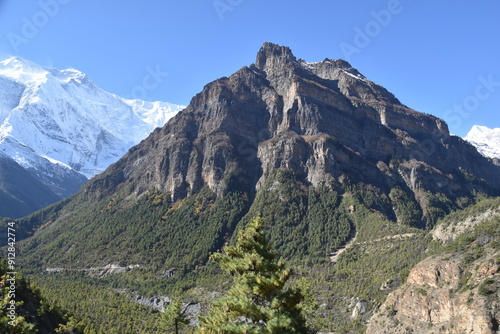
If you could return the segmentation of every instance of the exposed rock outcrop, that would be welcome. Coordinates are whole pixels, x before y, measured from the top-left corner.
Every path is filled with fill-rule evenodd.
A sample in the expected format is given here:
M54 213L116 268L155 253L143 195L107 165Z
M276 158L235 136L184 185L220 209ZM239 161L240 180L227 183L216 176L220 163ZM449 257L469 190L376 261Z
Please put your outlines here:
M474 260L474 243L469 251L442 255L429 258L421 262L411 270L406 283L394 292L389 295L385 302L371 319L367 330L367 334L392 333L411 333L416 334L445 333L449 334L460 333L470 333L493 334L498 332L500 317L499 289L500 285L500 265L499 261L500 249L485 247L484 255Z
M170 305L172 301L169 297L165 296L158 296L146 297L135 295L132 298L133 301L147 307L152 308L160 312L164 312L166 308ZM186 316L190 323L190 326L195 326L199 323L197 317L201 312L201 305L198 303L183 303L183 309L182 313Z
M136 295L135 294L132 298L133 301L138 303L142 305L162 312L170 305L171 301L172 300L168 297L164 296L157 296L147 297Z
M484 221L488 219L492 219L492 217L500 215L500 207L496 208L491 208L472 216L468 217L461 221L457 222L453 224L449 224L443 223L437 226L432 232L432 236L434 240L439 240L443 242L453 241L459 236L465 232L472 229L479 224Z

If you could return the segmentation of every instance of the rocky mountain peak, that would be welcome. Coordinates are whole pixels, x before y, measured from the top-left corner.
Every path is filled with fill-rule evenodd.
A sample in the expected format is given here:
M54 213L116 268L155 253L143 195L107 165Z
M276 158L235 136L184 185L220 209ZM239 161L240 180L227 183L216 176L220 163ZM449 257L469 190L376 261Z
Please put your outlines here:
M317 68L326 67L331 69L343 70L356 76L364 77L357 70L352 67L350 63L342 59L332 59L326 58L320 62L308 62L302 59L297 59L289 47L276 44L269 42L265 42L257 53L255 65L259 69L265 71L277 66L287 64L291 64L309 70Z
M257 54L256 60L255 64L258 69L265 71L270 67L274 67L288 63L292 62L296 62L296 58L289 47L283 46L269 42L265 42Z
M291 169L298 173L307 185L314 186L325 184L338 188L345 188L345 181L374 185L387 195L394 186L408 190L425 210L427 192L441 192L453 198L471 195L472 185L463 182L463 171L487 181L492 189L500 189L500 172L472 147L457 137L450 136L445 122L433 116L415 111L403 105L386 89L369 80L343 60L325 60L316 64L297 60L288 47L265 43L258 53L256 64L244 67L229 77L220 78L209 84L193 98L190 105L161 129L157 130L146 140L134 148L102 178L112 175L119 177L105 182L116 187L123 182L131 182L135 193L141 194L153 188L169 194L174 201L196 193L206 186L222 198L234 184L251 197L262 188L275 169ZM114 189L102 189L104 195L110 193Z

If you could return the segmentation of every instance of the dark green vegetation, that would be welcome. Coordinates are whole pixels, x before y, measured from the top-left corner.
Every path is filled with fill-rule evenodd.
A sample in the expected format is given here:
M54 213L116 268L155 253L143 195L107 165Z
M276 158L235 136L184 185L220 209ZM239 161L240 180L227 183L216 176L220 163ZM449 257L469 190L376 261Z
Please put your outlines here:
M337 192L324 186L319 188L309 188L302 182L297 174L290 170L276 170L266 181L263 187L265 190L258 193L248 213L242 223L245 224L251 217L260 216L266 221L271 222L267 232L272 245L284 258L298 261L302 260L307 262L324 263L331 252L346 241L352 228L352 223L347 214L345 208L340 208L342 196Z
M233 231L245 228L253 215L259 215L270 223L265 230L270 243L295 271L291 284L306 278L319 307L308 321L321 330L362 333L371 313L389 293L403 283L410 269L429 254L425 251L434 244L426 231L414 227L409 222L417 212L411 204L397 206L398 217L411 217L398 222L389 219L378 210L380 203L387 200L371 189L360 184L351 185L343 193L324 186L317 188L307 187L297 174L288 170L278 170L268 180L251 205L247 194L233 190L220 200L206 187L199 193L173 203L169 202L167 194L151 191L139 198L117 194L100 201L97 206L90 206L87 201L72 201L71 205L79 206L76 214L65 219L68 224L50 223L73 208L66 206L62 209L55 206L19 221L17 225L35 226L43 214L49 223L39 227L38 238L24 240L20 246L23 253L22 261L24 268L36 281L44 295L49 296L50 303L68 310L86 325L84 333L162 333L161 314L131 302L131 297L121 291L125 289L146 296L158 295L177 296L185 302L199 302L205 310L212 300L212 291L225 292L229 287L228 276L209 261L209 254L218 250L227 242L233 242ZM47 266L80 269L106 265L111 263L141 266L121 273L90 278L80 270L55 273L42 272ZM448 216L443 223L450 223L487 205L498 205L496 200L488 200ZM350 318L357 301L366 301L367 312ZM329 258L346 242L352 245L332 264ZM393 193L396 199L407 197L397 188ZM169 271L173 276L163 274Z
M389 195L390 199L394 204L394 210L397 218L399 222L406 225L414 227L420 227L422 223L422 214L420 209L415 199L411 197L399 187L394 187L391 191Z
M1 293L0 300L0 332L7 334L61 333L72 333L74 334L83 333L84 324L79 322L56 304L51 302L40 290L35 284L31 284L21 273L12 274L8 268L6 259L0 260L0 289Z
M175 269L181 271L189 271L206 263L209 254L221 248L230 239L239 222L243 227L251 216L259 215L274 224L267 230L272 246L287 259L319 263L327 262L327 256L347 239L353 227L352 223L341 203L342 195L326 187L316 188L307 188L293 171L283 170L270 177L267 184L274 184L273 189L259 192L251 207L246 193L232 191L219 199L207 188L194 195L173 203L168 201L169 195L151 191L139 198L117 194L94 205L78 197L62 210L59 204L18 221L19 235L29 235L28 229L39 229L37 239L27 239L23 245L26 270L36 270L45 263L50 263L51 267L80 268L88 266L103 266L110 263L139 264L144 267L152 266L158 270ZM76 214L66 218L65 223L50 223L77 207ZM50 222L40 226L41 220ZM79 263L73 261L78 257Z
M217 201L214 195L206 188L198 194L172 204L168 202L167 195L152 191L137 200L117 195L100 202L96 207L84 202L76 202L81 205L76 216L68 217L68 224L64 224L41 226L40 240L27 239L25 244L28 250L36 244L39 249L32 258L29 250L26 254L26 263L32 264L32 268L44 263L51 263L55 266L75 266L82 267L120 263L181 269L177 265L182 264L189 270L206 262L209 253L220 248L230 235L230 232L241 218L245 208L244 198L237 193L231 193ZM75 264L73 260L84 253L83 263ZM107 251L102 249L101 245L106 245ZM70 235L66 233L71 225ZM34 216L26 218L29 222Z
M162 316L161 328L173 333L178 334L180 330L190 323L189 319L186 316L182 302L179 298L175 298L170 304L164 312Z
M286 268L283 261L278 261L267 241L264 231L264 221L260 218L255 218L249 223L247 228L238 234L235 246L225 246L221 253L212 254L212 259L219 264L224 271L232 276L234 283L224 296L212 303L210 313L201 319L198 332L203 334L258 333L266 334L291 333L312 333L312 329L307 329L306 320L302 311L303 307L304 295L300 289L284 288L294 271Z
M82 333L87 334L108 333L112 334L133 333L165 333L160 313L132 301L129 296L116 290L97 286L94 281L77 274L61 276L49 275L35 278L42 294L46 296L49 303L71 311L75 318L84 325Z

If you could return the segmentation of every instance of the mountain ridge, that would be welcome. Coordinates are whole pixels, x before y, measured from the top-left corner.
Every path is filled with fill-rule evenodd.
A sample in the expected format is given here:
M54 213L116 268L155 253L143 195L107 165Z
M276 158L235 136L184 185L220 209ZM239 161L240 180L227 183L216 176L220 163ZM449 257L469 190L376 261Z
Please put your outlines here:
M4 216L11 217L22 217L60 200L58 196L45 185L35 178L23 168L17 164L14 160L7 156L0 154L0 211Z
M74 69L59 70L43 67L19 57L13 57L0 62L0 150L29 172L32 176L52 191L59 200L69 196L77 191L87 178L94 176L121 157L131 147L143 139L156 127L161 126L183 107L165 102L150 102L138 100L127 100L106 92L98 87L86 74Z
M65 164L89 177L93 176L125 153L127 149L146 137L155 127L161 126L182 107L164 102L150 102L135 100L126 100L102 90L85 74L77 70L71 69L64 70L48 69L17 57L1 61L0 74L3 81L10 81L11 86L22 88L6 90L3 94L9 98L3 109L2 116L1 135L2 139L9 136L17 139L21 144L29 147L40 153ZM75 114L83 124L76 124ZM25 128L21 131L19 124L22 120ZM65 144L71 149L60 148ZM87 157L88 152L97 151ZM75 140L80 140L80 145L76 144ZM90 130L96 133L90 135Z
M497 173L488 173L484 170L475 170L469 161L482 161L482 157L461 139L450 135L445 122L433 116L416 112L402 105L387 91L368 81L362 81L332 66L330 59L315 66L315 71L321 74L311 84L311 72L296 66L297 62L290 56L289 49L277 47L269 51L273 58L266 60L266 43L257 56L256 66L244 67L228 78L219 79L209 84L195 96L186 110L163 128L155 130L149 138L131 151L123 159L137 161L137 165L124 167L124 179L133 178L138 194L148 190L152 185L158 190L170 193L174 201L193 191L198 191L204 183L220 196L225 190L221 181L237 169L251 176L254 184L263 184L260 167L264 176L272 169L296 165L314 186L334 176L334 183L341 187L342 171L308 173L317 162L287 151L288 147L294 147L298 153L318 149L319 156L329 156L331 141L340 144L343 160L338 165L350 170L348 159L379 162L385 165L364 162L365 171L358 174L368 183L378 182L387 186L387 176L395 180L403 178L404 186L416 190L421 187L414 181L417 173L431 173L439 187L451 194L461 181L458 169L451 170L450 166L459 166L498 187L500 180ZM137 158L152 147L169 142L173 152L166 158L158 154L150 160ZM397 175L387 175L390 159L396 160L405 155L408 159L401 164ZM289 141L281 149L288 156L271 156L276 150L271 149L273 139ZM155 165L160 168L143 175L141 164ZM219 167L205 165L210 161L214 162L220 158L224 173L216 172ZM172 162L183 168L157 173L172 166ZM202 140L200 136L217 133L219 139L215 140L212 135ZM264 154L272 158L268 166ZM393 147L395 141L405 143ZM249 178L241 177L242 182L248 182ZM432 163L440 167L433 171ZM314 148L308 141L317 142ZM145 177L152 178L154 182L146 181ZM430 150L418 142L431 146ZM208 145L203 140L215 141ZM254 185L248 185L251 193ZM302 79L295 71L307 78ZM363 178L365 172L372 174ZM267 65L272 70L265 72ZM181 148L188 150L181 154ZM204 152L203 157L196 152ZM223 138L232 138L224 142Z

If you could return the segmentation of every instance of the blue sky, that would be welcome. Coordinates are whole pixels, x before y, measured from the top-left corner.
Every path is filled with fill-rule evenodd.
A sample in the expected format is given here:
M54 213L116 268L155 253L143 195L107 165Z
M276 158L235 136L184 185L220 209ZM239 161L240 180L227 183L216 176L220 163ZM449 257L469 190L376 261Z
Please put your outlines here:
M101 87L117 95L185 104L209 82L232 73L241 67L253 63L257 52L263 42L268 41L290 46L297 57L310 61L344 58L371 80L383 85L409 107L444 118L449 124L452 133L464 136L473 124L500 127L500 2L491 0L466 1L448 0L367 0L363 1L313 0L306 1L290 0L185 0L181 1L153 0L134 1L118 0L0 0L0 58L17 55L42 65L61 69L71 67L83 71Z

